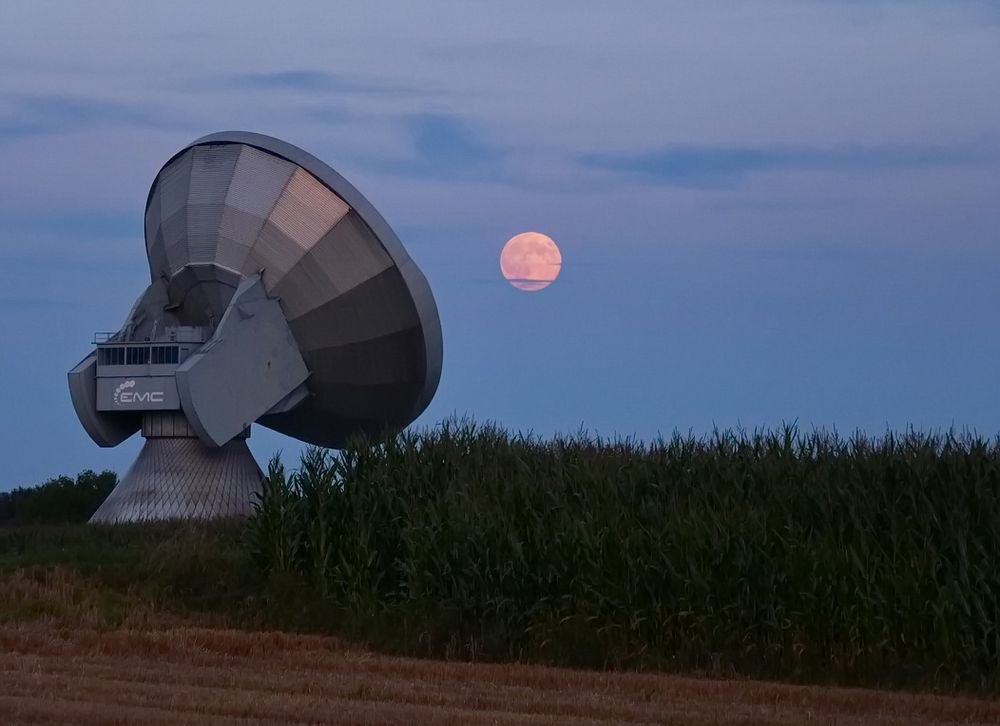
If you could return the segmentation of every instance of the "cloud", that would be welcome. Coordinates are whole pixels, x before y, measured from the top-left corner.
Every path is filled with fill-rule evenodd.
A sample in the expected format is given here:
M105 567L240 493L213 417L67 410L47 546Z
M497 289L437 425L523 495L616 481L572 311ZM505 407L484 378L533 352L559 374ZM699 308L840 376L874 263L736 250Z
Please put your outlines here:
M314 69L295 69L283 71L233 74L224 79L225 84L238 89L348 94L357 95L412 93L413 89L407 88L381 81L361 80L342 75ZM200 80L198 85L204 85Z
M116 239L142 238L144 232L142 211L124 212L109 210L97 210L84 212L51 210L45 214L17 212L0 208L0 238L30 237L34 238L43 237L77 241L100 241Z
M502 155L500 151L485 142L466 124L454 117L437 114L423 114L409 118L406 122L416 155L424 163L444 171L455 171L488 165L498 161Z
M870 173L947 166L958 166L993 162L1000 158L996 146L980 144L935 145L897 144L875 145L848 145L828 147L771 145L767 146L716 146L680 144L653 151L631 154L594 154L583 157L582 162L591 169L625 174L649 182L681 187L731 187L737 185L748 174L764 172L815 172Z
M74 306L76 304L68 300L58 299L36 298L19 298L12 296L0 296L0 314L21 313L42 310L47 310L67 308Z
M505 176L503 166L508 151L488 142L468 123L453 115L438 113L425 113L406 116L399 120L403 136L411 151L405 158L361 160L366 167L393 174L426 178L446 178L502 180Z
M336 125L346 123L356 119L358 117L348 107L342 104L334 103L323 103L302 108L299 114L306 120L326 125Z
M576 54L576 50L571 46L538 42L522 39L505 39L493 41L468 42L454 41L446 45L436 44L424 48L422 52L425 57L432 60L447 63L458 63L479 62L493 64L498 63L509 64L515 62L531 63L565 61L570 56Z
M17 139L34 136L70 132L83 127L137 127L163 129L174 129L187 127L178 118L152 106L135 103L127 103L90 97L56 94L41 95L0 95L0 141Z

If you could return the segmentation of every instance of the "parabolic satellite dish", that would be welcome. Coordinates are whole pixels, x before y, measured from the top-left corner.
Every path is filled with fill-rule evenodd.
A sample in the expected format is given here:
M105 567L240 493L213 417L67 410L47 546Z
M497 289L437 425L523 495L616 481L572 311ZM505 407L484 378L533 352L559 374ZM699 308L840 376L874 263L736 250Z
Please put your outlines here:
M442 365L442 339L438 313L428 283L385 220L355 188L326 164L296 147L265 135L226 131L200 138L171 158L155 177L146 203L145 234L151 282L117 332L95 336L96 348L68 373L73 405L86 431L100 446L115 446L141 429L146 441L140 455L91 521L103 522L226 516L249 513L262 477L245 441L254 422L312 444L339 448L353 432L378 433L404 428L425 409L437 389Z

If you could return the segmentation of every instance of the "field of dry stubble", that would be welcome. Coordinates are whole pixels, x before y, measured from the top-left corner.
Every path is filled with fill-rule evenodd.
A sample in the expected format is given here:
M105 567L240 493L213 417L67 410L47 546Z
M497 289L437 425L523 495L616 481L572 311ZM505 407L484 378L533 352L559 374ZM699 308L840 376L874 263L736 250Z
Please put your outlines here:
M384 656L346 647L334 638L193 628L106 631L61 628L38 624L0 627L0 723L172 723L181 722L250 723L338 722L357 723L550 723L583 722L711 724L977 724L1000 723L1000 704L976 699L737 681L721 681L666 675L591 672L533 666L454 663Z

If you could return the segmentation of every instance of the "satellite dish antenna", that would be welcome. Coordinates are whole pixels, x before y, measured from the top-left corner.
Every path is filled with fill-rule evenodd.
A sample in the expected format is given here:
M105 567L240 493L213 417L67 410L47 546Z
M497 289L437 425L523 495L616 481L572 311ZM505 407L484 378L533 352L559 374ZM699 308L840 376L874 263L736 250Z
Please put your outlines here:
M247 132L223 132L200 138L172 157L155 177L146 202L145 235L151 282L116 333L95 335L95 349L68 373L73 406L86 431L99 446L113 447L140 430L146 441L136 461L91 519L92 523L248 515L262 475L245 442L254 422L311 444L338 449L355 432L375 434L404 428L425 409L437 389L442 365L442 337L437 309L427 281L386 221L350 183L313 155L275 138Z

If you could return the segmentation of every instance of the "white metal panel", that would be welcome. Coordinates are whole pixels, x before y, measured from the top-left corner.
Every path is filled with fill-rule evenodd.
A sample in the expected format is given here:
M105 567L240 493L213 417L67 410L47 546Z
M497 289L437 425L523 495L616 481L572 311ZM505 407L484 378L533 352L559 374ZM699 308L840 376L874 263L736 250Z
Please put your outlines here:
M231 145L216 145L197 147L193 150L191 177L188 201L188 258L190 262L210 262L215 260L215 251L226 198L239 155L239 147Z
M234 145L239 151L239 156L225 202L227 206L264 218L268 217L285 187L297 168L291 163L274 155L253 147L244 145Z
M350 211L348 205L309 173L299 167L295 172L272 211L269 221L304 250L308 250Z
M290 319L290 325L302 350L309 351L341 346L365 340L382 337L410 328L419 327L420 322L415 307L410 300L403 281L396 268L389 268L381 274L301 316Z

